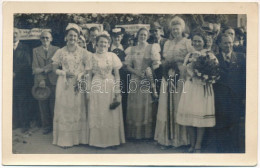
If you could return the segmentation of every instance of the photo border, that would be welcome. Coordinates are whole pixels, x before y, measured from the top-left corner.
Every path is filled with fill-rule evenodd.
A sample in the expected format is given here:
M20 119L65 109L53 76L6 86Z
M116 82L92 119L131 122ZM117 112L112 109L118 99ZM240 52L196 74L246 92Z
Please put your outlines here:
M169 166L173 165L178 166L246 166L253 166L257 164L257 125L258 79L257 73L258 67L258 3L234 3L202 3L188 2L184 3L158 2L90 2L3 2L3 81L2 124L2 157L4 165L127 165L132 166L137 165ZM109 13L116 13L121 14L125 13L148 14L247 14L247 66L246 110L246 152L241 154L211 154L207 153L195 154L189 154L185 153L179 154L97 154L12 154L12 80L13 42L13 17L14 13Z

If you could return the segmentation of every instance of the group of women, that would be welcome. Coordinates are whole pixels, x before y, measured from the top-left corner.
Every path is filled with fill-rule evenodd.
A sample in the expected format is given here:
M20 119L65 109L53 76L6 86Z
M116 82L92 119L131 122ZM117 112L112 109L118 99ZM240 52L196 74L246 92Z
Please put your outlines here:
M171 39L167 40L162 49L158 44L148 44L149 31L142 27L137 34L137 45L128 48L126 54L125 61L121 61L115 53L107 51L111 44L111 39L108 33L100 33L96 39L96 53L91 53L77 44L80 36L80 30L78 26L74 24L70 24L66 29L66 37L67 45L56 52L52 59L54 70L59 77L57 83L56 96L53 125L53 144L63 147L69 147L80 144L87 144L91 146L106 148L116 146L125 143L125 139L153 139L163 146L172 146L177 147L185 145L190 145L189 152L200 152L204 133L206 127L213 127L215 123L214 93L211 85L207 87L213 94L205 96L203 86L198 83L189 81L191 77L188 72L190 53L195 51L200 52L211 50L211 46L206 48L208 41L201 33L194 33L190 40L183 36L185 28L185 22L180 17L176 16L170 21L171 33ZM127 101L126 114L122 113L122 103L115 108L110 108L111 103L115 102L121 102L123 93L115 92L115 83L120 80L120 75L119 71L123 66L131 76L131 81L135 82L135 89L129 89ZM159 95L156 95L153 78L155 70L160 66L164 66L167 62L174 62L176 68L169 69L166 74L162 79ZM75 93L75 83L84 78L87 82L87 93ZM179 80L175 86L167 80L167 76L178 76ZM154 106L156 103L154 98L158 98L158 106ZM175 91L171 92L164 91L171 88ZM143 81L147 81L151 84L149 86ZM206 119L202 116L211 116ZM184 89L189 90L184 94Z

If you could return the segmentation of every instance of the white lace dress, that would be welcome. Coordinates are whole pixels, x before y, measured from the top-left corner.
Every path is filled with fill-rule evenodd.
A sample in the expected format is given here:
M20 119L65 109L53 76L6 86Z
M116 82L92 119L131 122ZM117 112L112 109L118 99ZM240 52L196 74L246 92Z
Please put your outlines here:
M76 83L77 75L85 71L91 69L91 54L82 48L79 47L78 46L74 53L68 52L67 47L64 47L56 52L52 59L55 64L62 66L62 70L74 73L76 76L75 78L66 78L66 76L59 76L57 81L56 92L55 107L54 111L53 130L53 144L64 147L67 147L80 144L88 144L88 129L87 122L86 105L85 94L80 94L82 93L75 94L74 87L75 83Z
M89 106L88 117L90 130L89 135L89 145L103 148L111 146L120 145L121 143L125 143L125 139L123 122L122 111L122 105L118 106L115 110L110 110L110 104L112 103L115 96L115 92L118 91L118 85L115 85L115 78L111 71L114 69L119 69L123 66L121 62L117 55L111 52L107 52L102 54L95 53L92 58L92 63L93 67L92 71L94 76L93 75L91 90L89 100Z

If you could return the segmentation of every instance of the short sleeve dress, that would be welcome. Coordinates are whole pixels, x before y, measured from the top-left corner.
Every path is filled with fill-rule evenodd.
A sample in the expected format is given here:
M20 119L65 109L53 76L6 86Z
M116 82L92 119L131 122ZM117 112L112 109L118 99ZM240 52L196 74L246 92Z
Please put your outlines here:
M110 104L112 103L116 93L120 93L119 83L116 83L115 78L112 72L115 69L119 70L122 66L121 62L117 55L111 52L106 52L101 54L97 53L94 53L92 59L92 74L93 72L92 84L90 94L88 116L90 132L89 137L89 145L99 147L105 148L106 147L120 145L121 143L125 143L124 126L123 124L122 107L121 103L116 109L110 110Z
M59 49L55 54L52 59L54 64L61 65L62 69L67 72L71 72L75 74L75 78L66 78L66 76L59 76L57 81L56 92L55 106L54 110L53 131L53 144L64 147L67 147L80 144L88 144L88 132L86 108L85 99L85 94L75 92L74 87L76 83L78 75L86 70L91 70L91 54L82 48L77 46L75 52L69 52L66 47Z
M128 92L127 108L126 125L126 137L130 139L146 139L153 138L154 134L154 130L155 118L153 114L152 100L150 87L148 79L144 78L141 78L135 74L131 74L131 80L129 81ZM152 46L147 44L146 47L139 49L135 46L130 48L128 54L126 58L125 64L132 67L135 70L143 73L148 66L151 65L149 62L157 64L160 64L160 59L159 50L152 48ZM152 52L153 51L157 51L157 54Z

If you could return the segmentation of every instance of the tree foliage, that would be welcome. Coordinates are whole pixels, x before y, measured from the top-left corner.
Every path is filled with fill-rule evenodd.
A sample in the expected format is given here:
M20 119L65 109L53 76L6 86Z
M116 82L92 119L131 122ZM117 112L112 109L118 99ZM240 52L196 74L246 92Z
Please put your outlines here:
M90 14L52 14L42 13L40 14L14 14L14 26L20 28L24 29L39 28L47 28L52 30L53 35L56 40L60 41L64 41L64 37L65 29L68 23L84 24L85 23L98 23L104 25L104 29L108 31L116 25L129 24L150 24L156 21L160 23L164 28L165 35L169 34L169 27L168 22L173 18L174 14L94 14L96 13ZM215 22L223 24L227 23L227 15L213 15L188 14L184 15L180 15L185 21L187 29L188 34L191 28L192 29L206 21L209 22Z

